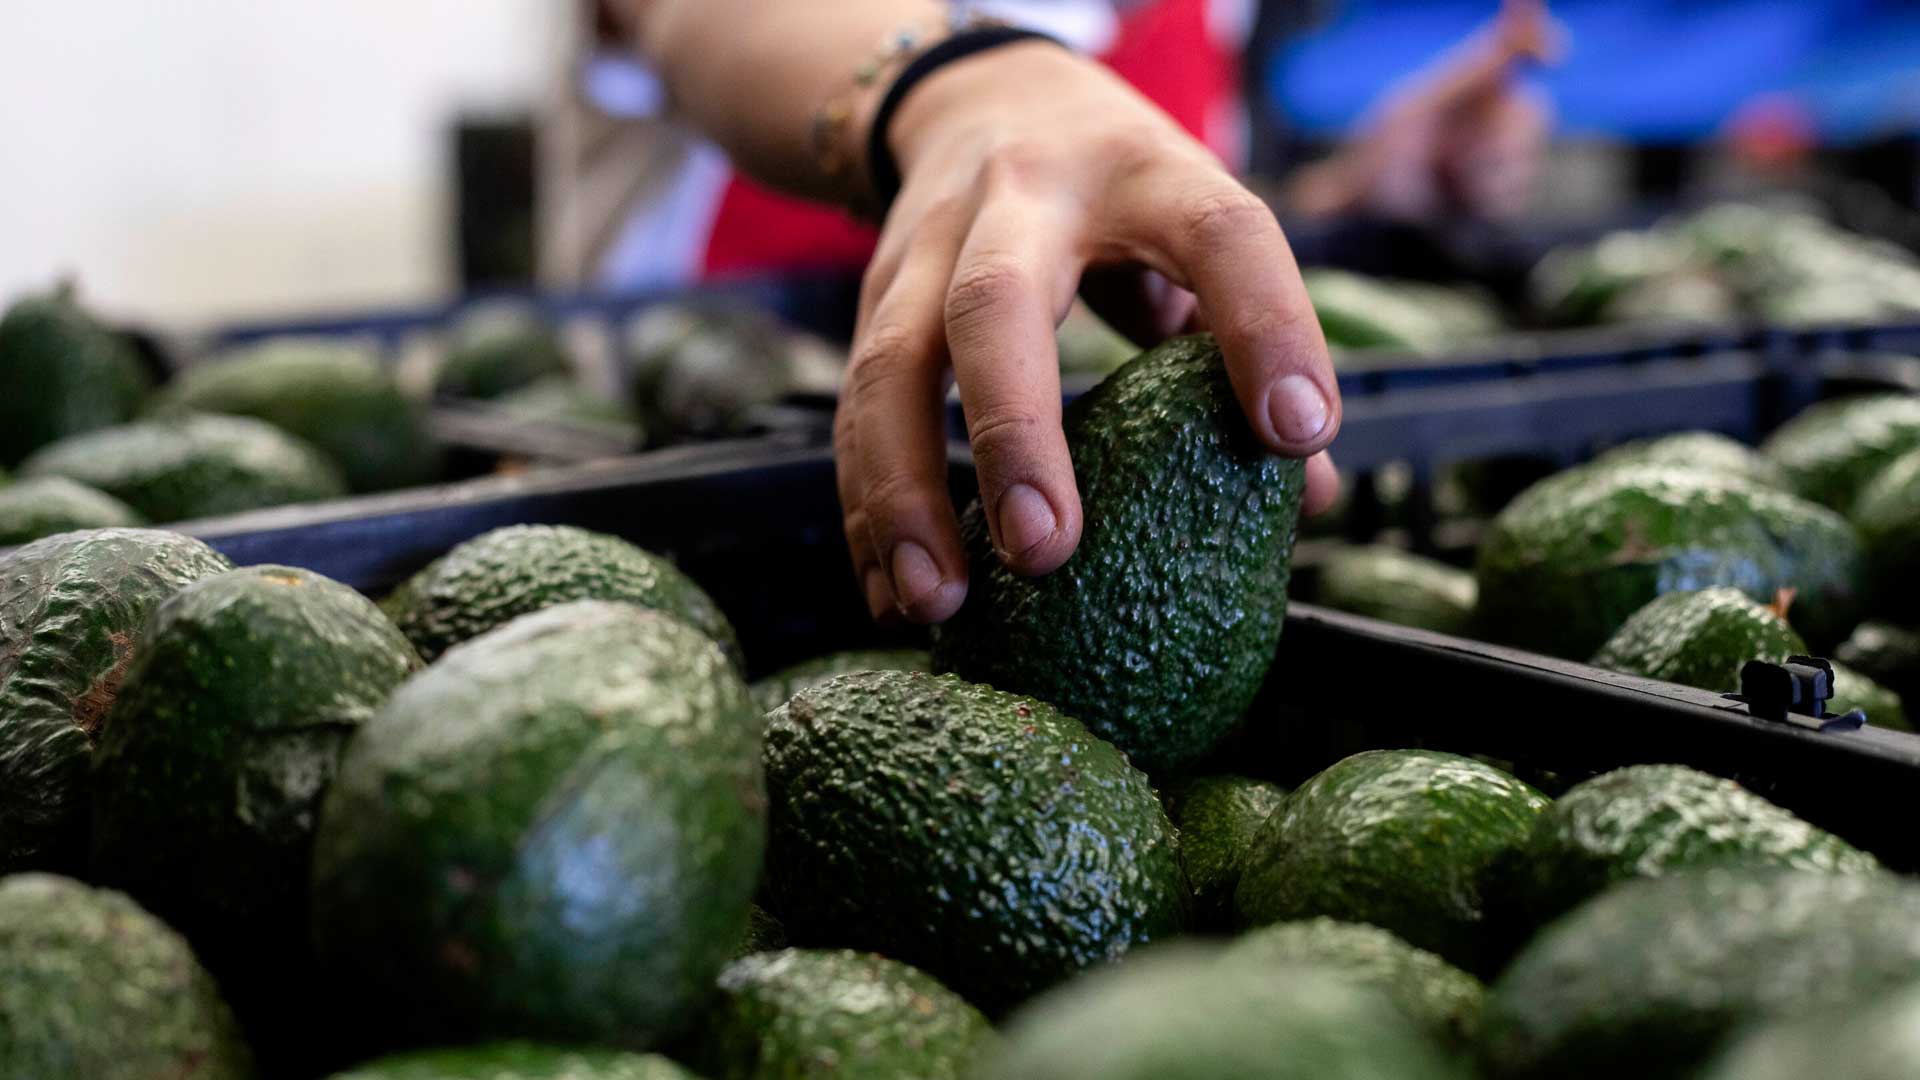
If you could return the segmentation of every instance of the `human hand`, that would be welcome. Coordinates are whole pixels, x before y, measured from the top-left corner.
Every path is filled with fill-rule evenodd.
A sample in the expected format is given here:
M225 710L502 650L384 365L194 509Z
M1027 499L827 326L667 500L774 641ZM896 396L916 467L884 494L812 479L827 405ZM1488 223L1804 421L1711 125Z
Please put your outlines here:
M1235 181L1207 150L1110 72L1047 43L1024 43L986 52L938 71L909 94L889 130L904 181L864 280L850 368L835 425L837 475L854 566L874 617L939 623L957 611L966 595L968 568L947 486L944 396L950 369L960 388L994 547L1010 568L1025 575L1050 572L1068 559L1081 537L1081 508L1064 434L1054 332L1086 278L1088 299L1119 328L1152 341L1191 324L1211 329L1220 341L1233 385L1254 433L1278 454L1308 458L1306 508L1311 514L1333 501L1338 481L1324 449L1340 428L1340 399L1324 340L1281 229L1267 206Z

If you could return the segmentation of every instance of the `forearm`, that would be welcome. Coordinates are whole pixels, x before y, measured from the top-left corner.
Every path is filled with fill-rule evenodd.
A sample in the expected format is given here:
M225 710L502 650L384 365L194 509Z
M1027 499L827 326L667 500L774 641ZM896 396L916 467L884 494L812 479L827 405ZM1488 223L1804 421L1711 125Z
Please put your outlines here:
M816 159L812 133L816 111L853 88L856 71L873 60L886 36L906 26L932 30L947 8L938 0L616 0L639 48L665 80L677 111L725 149L737 165L760 180L793 193L840 202L853 198L862 163L832 176ZM853 154L861 153L862 138L883 86L847 98L852 111L842 143Z

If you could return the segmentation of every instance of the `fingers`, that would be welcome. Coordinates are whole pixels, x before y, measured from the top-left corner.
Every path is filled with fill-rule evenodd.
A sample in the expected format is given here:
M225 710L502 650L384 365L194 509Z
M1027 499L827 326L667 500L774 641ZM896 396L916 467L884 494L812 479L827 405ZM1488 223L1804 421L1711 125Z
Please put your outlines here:
M1079 294L1089 307L1117 332L1142 348L1149 348L1185 330L1193 323L1197 301L1191 292L1175 286L1160 274L1134 267L1115 267L1090 270L1082 276Z
M1326 512L1337 502L1340 491L1340 479L1335 465L1329 452L1323 451L1307 459L1305 470L1306 485L1302 507L1302 515L1312 518Z

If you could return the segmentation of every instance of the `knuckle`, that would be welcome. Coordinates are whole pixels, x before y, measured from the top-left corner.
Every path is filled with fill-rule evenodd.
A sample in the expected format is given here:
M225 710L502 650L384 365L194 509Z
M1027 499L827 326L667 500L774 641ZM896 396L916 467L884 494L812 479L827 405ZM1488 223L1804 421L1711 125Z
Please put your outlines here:
M867 332L855 349L847 369L846 378L850 393L857 402L878 394L884 394L896 387L899 382L912 374L914 349L917 344L914 334L899 324L882 323Z
M1215 326L1216 336L1238 348L1259 350L1262 354L1285 357L1309 355L1319 334L1317 322L1310 326L1305 314L1268 307L1257 307L1231 315L1222 326Z
M969 424L969 438L977 453L984 456L1013 452L1028 444L1044 423L1043 418L1034 410L1018 404L1009 403L985 408Z
M1005 141L987 152L980 166L980 177L983 188L992 191L1007 190L1011 191L1032 190L1051 170L1055 152L1046 144L1033 139L1019 138Z
M1215 186L1186 200L1177 219L1182 232L1190 243L1203 248L1220 246L1255 232L1277 227L1277 222L1269 206L1256 195L1237 185Z
M996 253L981 255L957 271L950 284L944 312L949 325L968 324L1017 303L1033 290L1027 274L1014 256Z

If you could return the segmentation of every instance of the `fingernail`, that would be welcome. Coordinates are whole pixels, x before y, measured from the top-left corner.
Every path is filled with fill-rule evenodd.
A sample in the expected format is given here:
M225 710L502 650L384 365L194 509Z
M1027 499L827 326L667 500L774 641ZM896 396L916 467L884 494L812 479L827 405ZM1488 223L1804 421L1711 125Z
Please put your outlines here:
M997 513L1001 543L1007 554L1022 555L1045 542L1057 531L1058 523L1054 511L1043 495L1029 485L1017 484L1004 491L999 500Z
M863 590L870 613L877 619L893 610L893 595L889 587L885 573L877 566L867 568L863 577Z
M1281 378L1270 391L1267 404L1272 428L1281 440L1292 443L1311 442L1325 430L1330 416L1330 406L1326 397L1316 384L1306 376L1294 374Z
M894 587L894 596L897 606L904 611L935 592L942 584L942 574L924 547L913 541L902 541L893 548L891 559Z

